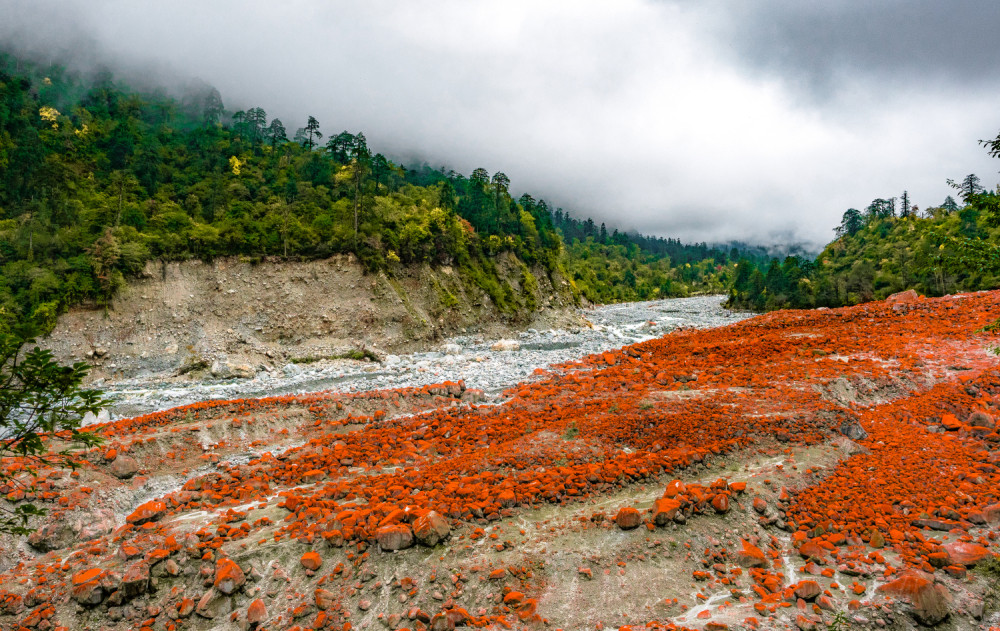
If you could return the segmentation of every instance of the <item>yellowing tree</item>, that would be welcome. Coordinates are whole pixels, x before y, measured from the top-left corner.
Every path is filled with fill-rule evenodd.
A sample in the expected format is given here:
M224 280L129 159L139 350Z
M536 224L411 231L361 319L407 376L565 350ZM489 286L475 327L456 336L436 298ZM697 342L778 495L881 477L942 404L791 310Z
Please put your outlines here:
M54 108L49 106L42 106L39 110L39 114L42 119L52 124L53 129L58 129L58 125L57 120L60 115L60 112Z

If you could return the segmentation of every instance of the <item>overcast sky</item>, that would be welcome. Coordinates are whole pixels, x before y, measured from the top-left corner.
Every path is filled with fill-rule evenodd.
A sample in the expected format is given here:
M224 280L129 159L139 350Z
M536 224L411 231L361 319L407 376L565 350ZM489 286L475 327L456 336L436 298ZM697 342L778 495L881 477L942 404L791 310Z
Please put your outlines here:
M1000 167L975 141L1000 133L1000 44L1000 2L901 0L818 2L795 0L530 1L474 2L466 0L394 2L250 1L0 0L0 35L48 51L70 46L76 59L114 60L180 77L197 77L219 88L229 109L259 106L294 130L313 114L326 134L363 130L372 147L407 161L417 158L467 174L480 166L509 175L514 193L527 191L574 212L618 227L689 240L803 241L823 245L847 207L863 208L875 197L899 196L905 188L919 207L938 204L951 192L944 180L976 172L989 187L996 184Z

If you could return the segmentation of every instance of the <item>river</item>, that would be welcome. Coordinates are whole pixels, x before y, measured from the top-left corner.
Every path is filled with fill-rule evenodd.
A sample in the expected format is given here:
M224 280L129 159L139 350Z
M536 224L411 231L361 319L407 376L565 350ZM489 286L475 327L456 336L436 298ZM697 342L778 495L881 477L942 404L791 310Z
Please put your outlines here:
M724 296L712 295L610 305L581 310L581 314L593 325L565 330L526 330L507 340L505 346L516 350L494 349L497 340L474 336L457 336L436 348L404 355L388 355L382 363L338 360L306 365L290 365L281 370L260 373L253 379L181 383L132 380L103 386L107 397L113 402L109 409L110 419L132 416L204 400L246 398L331 390L347 392L417 386L433 383L464 380L467 387L482 389L489 399L495 399L504 389L531 378L533 370L664 335L680 327L707 328L728 325L755 314L728 311L721 306Z

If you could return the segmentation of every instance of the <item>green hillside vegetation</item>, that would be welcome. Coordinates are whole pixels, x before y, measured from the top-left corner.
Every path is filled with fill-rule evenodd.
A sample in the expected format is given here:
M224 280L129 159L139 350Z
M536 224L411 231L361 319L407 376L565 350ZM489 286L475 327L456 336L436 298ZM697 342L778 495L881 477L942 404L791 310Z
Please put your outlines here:
M34 322L42 332L51 330L59 313L74 305L106 307L127 279L141 273L147 261L236 256L252 261L317 259L351 252L369 272L397 273L412 265L450 265L484 290L502 313L515 320L535 309L533 298L502 280L493 262L502 252L515 256L524 266L519 286L534 287L533 269L549 275L557 288L565 278L573 295L597 302L683 295L723 288L736 256L704 246L632 235L570 234L578 222L528 194L513 200L507 175L476 169L469 177L426 167L406 168L370 148L362 132L325 135L314 116L294 131L259 107L229 113L216 89L202 85L175 99L160 90L133 90L106 71L84 77L57 65L42 65L0 54L0 321ZM746 250L747 255L767 258L760 251Z
M985 190L976 174L970 174L960 183L948 181L957 191L961 204L949 195L940 206L926 209L924 213L910 203L906 191L901 197L897 213L897 199L876 199L863 211L848 209L836 229L837 236L814 261L800 258L787 258L784 262L772 261L763 266L747 261L740 262L730 288L728 305L761 311L785 308L835 307L882 299L894 293L910 289L929 296L1000 287L1000 189ZM1000 139L983 143L994 157L1000 157Z
M726 247L711 247L705 243L685 244L676 239L649 236L613 229L609 232L605 224L598 225L590 218L579 220L560 207L552 208L543 200L536 200L529 194L524 194L517 199L518 206L546 219L541 225L546 229L554 229L564 246L560 259L560 270L569 275L574 291L592 303L607 303L687 296L692 294L725 293L735 269L735 262L741 258L764 265L773 258L765 248L735 241ZM476 172L468 179L459 174L431 169L423 164L419 169L407 171L406 180L423 185L451 186L459 196L458 212L476 225L488 229L473 205L468 201L476 198L468 194L468 187ZM487 177L485 170L478 170L480 179Z

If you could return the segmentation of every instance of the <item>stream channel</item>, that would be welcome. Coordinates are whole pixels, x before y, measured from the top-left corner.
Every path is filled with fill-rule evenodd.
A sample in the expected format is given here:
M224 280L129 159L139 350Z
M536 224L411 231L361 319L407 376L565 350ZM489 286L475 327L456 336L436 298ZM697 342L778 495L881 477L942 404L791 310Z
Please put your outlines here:
M681 327L707 328L727 325L755 315L730 311L721 306L725 296L711 295L608 305L581 310L582 315L593 325L565 330L525 330L505 340L503 346L510 350L496 350L497 340L474 336L456 336L433 349L404 355L389 355L381 362L340 360L310 364L290 364L279 370L259 373L254 379L211 380L185 383L132 380L99 385L113 403L100 420L133 416L205 400L261 397L329 390L347 392L419 386L446 381L464 380L467 387L484 390L487 400L496 400L504 390L520 382L530 380L534 370L661 336Z

